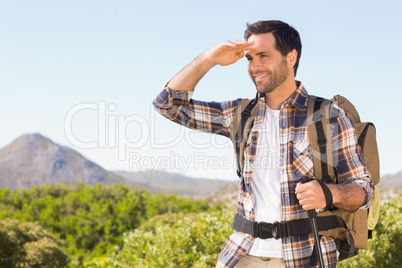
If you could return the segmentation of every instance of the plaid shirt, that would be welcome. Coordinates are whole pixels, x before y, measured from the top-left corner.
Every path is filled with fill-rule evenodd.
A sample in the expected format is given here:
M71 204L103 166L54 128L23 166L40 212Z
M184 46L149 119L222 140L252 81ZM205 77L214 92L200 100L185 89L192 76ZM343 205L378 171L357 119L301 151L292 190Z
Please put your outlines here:
M298 88L281 106L279 122L280 132L280 175L281 207L282 221L289 221L308 217L306 212L299 204L295 194L295 188L299 178L305 175L313 177L313 163L310 151L306 122L308 93L299 81ZM154 105L159 113L170 120L190 128L210 133L219 134L230 138L233 120L236 110L245 99L222 102L203 102L191 99L193 91L187 92L174 91L167 87L154 99ZM360 209L368 209L374 199L374 190L370 175L365 166L358 148L355 130L346 113L335 105L332 105L330 110L331 118L331 128L333 133L333 149L334 165L338 183L354 183L360 185L366 193L366 200ZM250 193L250 184L253 172L253 164L255 160L258 143L258 137L262 127L267 105L263 97L258 100L257 114L244 151L244 167L239 195L237 213L249 220L255 220L254 205ZM309 264L314 245L313 234L298 236L292 236L282 239L283 258L287 267L311 267ZM254 240L250 235L234 231L224 244L216 267L234 267L243 255L249 252ZM336 267L337 257L336 245L331 237L321 237L321 244L325 267Z

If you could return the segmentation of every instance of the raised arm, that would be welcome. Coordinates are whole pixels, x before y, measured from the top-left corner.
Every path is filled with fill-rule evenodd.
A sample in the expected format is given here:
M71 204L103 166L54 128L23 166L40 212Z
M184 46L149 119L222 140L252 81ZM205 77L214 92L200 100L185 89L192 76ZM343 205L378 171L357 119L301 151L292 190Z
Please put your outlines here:
M230 136L230 126L234 111L237 106L246 99L238 99L233 101L219 102L205 102L192 99L192 93L196 85L209 69L216 65L226 66L235 63L245 55L245 51L250 50L254 42L234 41L226 41L210 49L203 53L171 79L166 87L159 94L154 100L153 105L160 114L170 120L187 127L209 133L219 134L228 137Z
M226 66L235 63L245 55L244 51L250 49L254 42L234 41L226 41L208 50L200 55L192 62L184 68L175 76L169 81L169 88L175 91L192 91L201 78L214 66L217 65Z

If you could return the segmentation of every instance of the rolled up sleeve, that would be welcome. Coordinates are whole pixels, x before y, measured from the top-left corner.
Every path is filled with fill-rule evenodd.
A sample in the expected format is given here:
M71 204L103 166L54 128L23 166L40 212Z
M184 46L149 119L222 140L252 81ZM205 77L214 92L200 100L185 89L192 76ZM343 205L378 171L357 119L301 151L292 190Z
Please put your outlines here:
M193 91L175 91L166 86L154 100L153 104L155 108L160 114L166 118L183 126L193 129L209 133L230 137L231 127L234 115L234 112L241 103L247 99L239 99L231 101L219 102L205 102L192 99Z
M338 108L336 121L333 133L333 146L334 166L338 176L339 183L345 184L352 183L360 186L365 191L365 201L359 209L360 210L368 209L372 205L374 198L374 185L370 174L363 159L361 151L357 143L357 138L356 131L352 123L347 114L343 110Z

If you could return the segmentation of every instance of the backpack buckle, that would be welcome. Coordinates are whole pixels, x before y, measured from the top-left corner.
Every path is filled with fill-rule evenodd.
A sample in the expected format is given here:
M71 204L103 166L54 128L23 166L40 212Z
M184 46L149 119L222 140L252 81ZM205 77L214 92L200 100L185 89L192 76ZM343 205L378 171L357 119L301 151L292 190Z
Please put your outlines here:
M281 228L279 227L280 223L278 222L272 223L274 224L263 222L253 222L251 226L252 228L252 236L255 238L259 238L263 239L274 238L278 240L278 239L282 237Z
M272 238L273 236L271 226L272 228L272 224L264 222L260 222L258 225L258 229L259 237L262 239Z
M320 146L326 146L327 142L327 139L325 138L323 139L317 139L317 142L318 146L322 147Z
M275 221L273 225L272 223L271 229L272 237L276 239L277 240L282 237L282 232L280 227L280 223L276 221L276 223Z
M241 142L243 138L242 133L236 133L235 137L235 141L237 142Z

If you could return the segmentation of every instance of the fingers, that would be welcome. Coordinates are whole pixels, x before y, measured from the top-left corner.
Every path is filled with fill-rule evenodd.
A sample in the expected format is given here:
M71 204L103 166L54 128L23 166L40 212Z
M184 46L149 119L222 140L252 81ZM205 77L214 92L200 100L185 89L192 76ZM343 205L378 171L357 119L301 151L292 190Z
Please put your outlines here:
M301 193L307 190L308 188L309 190L309 184L312 182L308 182L303 184L299 182L296 184L295 193L297 194Z
M313 209L314 209L313 202L309 200L305 199L301 200L299 200L299 204L301 205L303 209L307 211Z
M232 64L236 62L240 59L244 57L245 53L244 52L245 50L249 50L254 43L255 42L251 42L236 40L231 41L227 41L220 44L210 49L204 53L205 58L211 63L215 65L219 65L224 66Z
M254 45L254 41L251 42L238 40L229 40L225 42L225 44L231 47L240 49L244 50L248 50L249 49Z
M322 192L322 190L319 185L316 181L312 181L303 184L299 183L296 186L295 193L300 205L302 205L303 209L306 210L316 209L320 209L325 207L325 197Z
M304 210L308 210L315 209L317 205L317 200L307 192L305 192L297 194L297 199L299 200L299 204L303 207Z

